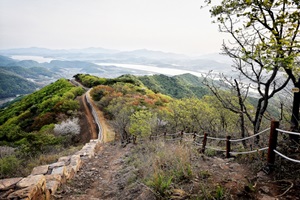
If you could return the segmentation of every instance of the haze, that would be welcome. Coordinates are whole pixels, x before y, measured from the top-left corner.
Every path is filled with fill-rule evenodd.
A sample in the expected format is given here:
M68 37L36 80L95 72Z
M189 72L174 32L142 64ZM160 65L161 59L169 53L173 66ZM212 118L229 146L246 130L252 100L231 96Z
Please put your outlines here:
M183 53L189 55L198 55L219 52L225 35L218 32L218 28L216 24L212 24L208 8L200 9L200 5L204 5L203 0L125 0L38 0L0 0L0 49L34 47L42 47L56 49L62 49L96 47L101 47L110 49L127 50L143 49L158 50L168 52Z

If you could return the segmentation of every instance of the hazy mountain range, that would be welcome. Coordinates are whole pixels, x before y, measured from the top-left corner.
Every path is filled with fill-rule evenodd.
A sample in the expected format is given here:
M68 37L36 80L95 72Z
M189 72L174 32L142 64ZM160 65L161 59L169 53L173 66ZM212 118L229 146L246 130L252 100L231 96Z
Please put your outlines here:
M164 74L169 76L174 75L189 73L196 75L200 74L204 74L211 70L215 72L227 73L231 73L230 60L224 56L217 54L211 54L198 57L190 57L185 55L158 51L153 51L145 49L130 51L123 51L100 48L72 49L64 50L55 50L43 48L31 47L33 48L24 48L0 50L0 80L1 84L0 93L0 98L13 96L31 92L52 82L62 77L67 78L72 78L75 74L82 73L86 73L108 78L118 77L124 74L143 75L160 74ZM22 85L27 86L22 93ZM102 63L100 65L95 63Z

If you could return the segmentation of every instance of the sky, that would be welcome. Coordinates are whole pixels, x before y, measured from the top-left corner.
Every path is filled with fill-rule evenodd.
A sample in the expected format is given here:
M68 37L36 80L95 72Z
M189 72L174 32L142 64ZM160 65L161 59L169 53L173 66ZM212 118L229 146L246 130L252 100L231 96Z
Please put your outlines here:
M0 49L38 47L54 49L76 49L92 47L99 47L127 51L141 49L157 50L167 52L181 53L189 55L200 55L220 52L222 42L226 36L224 33L219 33L217 24L213 24L208 8L199 9L204 4L204 0L0 0Z

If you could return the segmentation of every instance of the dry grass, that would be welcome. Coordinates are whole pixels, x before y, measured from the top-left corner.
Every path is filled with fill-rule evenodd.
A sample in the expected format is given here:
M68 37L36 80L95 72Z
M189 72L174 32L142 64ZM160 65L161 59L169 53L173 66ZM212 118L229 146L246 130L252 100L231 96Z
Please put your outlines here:
M138 169L137 174L138 180L148 186L155 195L157 199L221 199L225 198L228 193L221 185L218 185L214 182L212 177L209 172L203 171L199 165L203 155L199 154L197 150L193 145L176 143L166 143L162 140L158 140L138 145L134 148L133 152L127 161L129 165L133 166Z

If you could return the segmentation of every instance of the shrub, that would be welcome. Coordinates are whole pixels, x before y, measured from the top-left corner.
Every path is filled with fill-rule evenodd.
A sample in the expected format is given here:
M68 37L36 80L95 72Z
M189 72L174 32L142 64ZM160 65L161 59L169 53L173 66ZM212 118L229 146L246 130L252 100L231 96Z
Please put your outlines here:
M74 118L72 119L68 119L60 124L55 124L54 131L57 135L64 135L62 136L71 135L78 135L80 133L80 129L79 120L78 118Z
M162 197L166 197L170 195L170 188L172 181L172 177L166 176L166 174L161 172L155 172L152 177L148 180L146 184L150 187L154 189L154 190L158 195Z
M11 155L0 159L0 178L2 178L9 177L14 175L19 171L21 162L15 155Z

